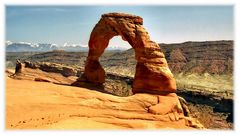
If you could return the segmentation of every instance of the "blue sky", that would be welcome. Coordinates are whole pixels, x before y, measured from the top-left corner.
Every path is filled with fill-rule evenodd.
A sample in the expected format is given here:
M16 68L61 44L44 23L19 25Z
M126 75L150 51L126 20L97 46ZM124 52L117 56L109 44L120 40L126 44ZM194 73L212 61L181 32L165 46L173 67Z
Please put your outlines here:
M55 43L59 45L62 45L67 42L70 44L82 44L87 45L91 31L100 18L102 14L110 12L125 12L141 16L144 20L144 26L149 33L152 40L161 43L170 43L190 41L221 40L234 40L233 11L233 6L112 6L108 5L106 6L6 6L6 39L14 42L25 41L23 42L44 43ZM124 41L122 41L120 37L115 37L110 42L110 46L119 46L130 47L128 43Z

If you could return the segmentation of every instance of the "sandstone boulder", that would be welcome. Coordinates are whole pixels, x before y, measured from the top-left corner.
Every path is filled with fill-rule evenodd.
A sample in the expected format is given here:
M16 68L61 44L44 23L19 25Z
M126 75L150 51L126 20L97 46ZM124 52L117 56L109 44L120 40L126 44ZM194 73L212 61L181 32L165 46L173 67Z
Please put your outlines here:
M17 74L21 73L23 69L23 65L19 59L17 60L16 61L15 74Z

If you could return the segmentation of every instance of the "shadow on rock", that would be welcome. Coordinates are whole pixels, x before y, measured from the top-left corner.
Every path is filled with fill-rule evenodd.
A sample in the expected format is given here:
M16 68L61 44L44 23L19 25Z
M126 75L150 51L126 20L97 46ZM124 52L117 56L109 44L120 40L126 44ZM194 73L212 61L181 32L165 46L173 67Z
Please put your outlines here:
M91 90L98 91L104 93L113 95L118 96L116 94L112 93L109 92L105 90L105 86L101 84L95 84L87 82L81 81L77 81L73 83L72 82L71 86L80 87L86 88Z

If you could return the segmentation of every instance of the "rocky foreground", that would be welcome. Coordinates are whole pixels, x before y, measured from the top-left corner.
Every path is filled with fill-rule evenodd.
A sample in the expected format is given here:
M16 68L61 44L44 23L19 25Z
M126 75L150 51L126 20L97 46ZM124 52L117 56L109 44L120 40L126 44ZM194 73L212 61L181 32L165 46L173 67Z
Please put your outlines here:
M174 94L165 95L137 94L126 97L120 97L104 93L87 88L68 86L67 84L73 82L76 78L71 76L69 77L65 77L60 74L54 73L49 73L36 69L25 68L21 74L9 77L12 73L12 70L7 70L6 84L6 128L9 129L162 129L195 129L204 127L196 120L183 115L179 112L165 112L161 111L161 114L155 114L150 107L162 102L162 110L167 110L169 105L167 101L174 99Z

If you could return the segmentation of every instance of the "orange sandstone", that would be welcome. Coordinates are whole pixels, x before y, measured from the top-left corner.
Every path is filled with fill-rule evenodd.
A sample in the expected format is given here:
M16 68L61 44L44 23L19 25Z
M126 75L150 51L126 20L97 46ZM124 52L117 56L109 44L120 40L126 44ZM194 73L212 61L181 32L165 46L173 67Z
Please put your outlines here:
M136 70L133 86L133 93L152 93L156 94L176 92L176 82L168 66L167 62L163 53L160 48L156 42L150 40L148 33L143 26L143 20L141 17L129 14L121 13L109 13L107 14L103 14L99 22L95 26L91 34L89 42L89 51L85 67L85 71L83 76L85 80L92 83L101 84L105 83L105 72L99 62L99 58L107 47L110 39L114 37L119 35L133 47L135 51L135 57L137 61Z

